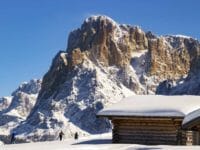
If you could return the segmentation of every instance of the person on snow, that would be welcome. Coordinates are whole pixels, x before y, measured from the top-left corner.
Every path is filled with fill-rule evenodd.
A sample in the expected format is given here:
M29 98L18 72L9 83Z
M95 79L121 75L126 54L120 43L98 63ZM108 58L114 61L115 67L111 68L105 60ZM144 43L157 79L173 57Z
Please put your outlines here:
M59 137L60 141L62 141L64 134L62 131L62 129L60 133L59 132Z
M77 140L78 138L78 133L76 132L74 136L74 139Z
M11 144L14 144L16 139L15 136L17 135L13 132L11 135Z

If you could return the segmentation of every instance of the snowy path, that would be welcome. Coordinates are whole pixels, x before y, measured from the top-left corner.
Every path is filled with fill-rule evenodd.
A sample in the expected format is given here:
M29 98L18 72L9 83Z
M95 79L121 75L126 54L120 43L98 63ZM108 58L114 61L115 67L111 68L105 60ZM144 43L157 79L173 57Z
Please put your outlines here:
M1 145L0 148L0 150L199 150L200 148L200 146L165 146L161 145L155 146L150 146L131 144L112 144L111 141L111 136L110 134L107 134L103 135L93 136L85 138L81 138L81 139L76 141L72 139L63 141L61 143L60 141L46 142L29 143L23 144L5 145Z

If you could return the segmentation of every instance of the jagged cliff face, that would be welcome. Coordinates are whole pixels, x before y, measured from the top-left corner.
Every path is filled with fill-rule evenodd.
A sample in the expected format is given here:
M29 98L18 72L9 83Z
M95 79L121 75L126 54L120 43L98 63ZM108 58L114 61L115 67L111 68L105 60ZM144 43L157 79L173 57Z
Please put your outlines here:
M176 79L180 78L182 76L187 75L190 71L194 71L194 67L196 67L197 66L199 49L199 42L193 39L188 37L174 36L165 36L167 37L156 38L158 39L149 40L149 48L151 59L150 63L151 65L149 69L151 75L155 75L159 76L159 75L165 78Z
M135 52L138 52L142 50L148 49L149 59L145 61L150 64L145 72L151 75L155 75L160 76L164 78L178 78L187 74L191 70L190 66L195 66L198 61L199 49L199 42L191 38L187 37L175 36L157 37L150 33L146 33L138 27L133 27L126 25L120 25L115 22L111 19L103 16L97 16L86 20L81 27L81 28L74 31L70 34L68 42L68 47L67 52L71 53L74 60L75 65L81 63L84 55L88 56L91 60L95 61L96 60L106 66L111 66L115 65L121 67L129 65L132 58L132 54ZM78 57L75 56L78 52Z
M85 20L80 28L70 33L68 40L68 46L66 50L58 53L54 59L50 68L43 78L42 85L37 101L26 122L25 122L13 130L22 136L26 131L27 139L34 140L52 140L57 138L57 134L61 129L66 133L66 137L71 137L75 131L81 134L101 133L110 130L110 124L107 120L96 118L95 114L104 107L112 104L124 97L135 94L179 94L193 94L192 90L188 93L188 85L191 86L198 77L197 75L200 67L200 46L198 41L189 37L179 36L167 36L159 37L149 32L145 32L140 28L127 25L120 25L107 16L94 16ZM196 90L195 94L199 94L199 90L200 80L193 87L193 91Z
M98 61L100 63L105 66L111 66L115 65L121 67L122 67L130 63L131 55L134 51L138 51L143 50L148 48L148 42L144 32L138 27L133 27L126 25L120 25L115 22L111 19L107 17L101 16L96 17L88 18L83 24L80 29L73 31L69 36L67 52L73 56L77 53L81 53L89 58L94 61ZM82 62L75 60L75 65ZM76 55L74 58L76 59Z

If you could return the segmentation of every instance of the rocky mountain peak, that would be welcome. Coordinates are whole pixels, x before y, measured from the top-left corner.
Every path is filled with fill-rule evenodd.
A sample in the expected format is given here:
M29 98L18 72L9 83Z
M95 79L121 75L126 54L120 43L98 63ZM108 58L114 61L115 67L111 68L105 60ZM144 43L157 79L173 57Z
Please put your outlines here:
M129 63L131 57L131 53L135 51L140 50L147 49L148 45L148 42L144 32L138 27L133 27L126 25L120 25L107 16L92 16L84 21L84 22L80 28L70 33L68 41L68 45L67 52L73 55L73 51L76 50L77 55L77 51L81 57L80 52L82 53L82 57L78 58L83 59L83 56L90 58L94 63L96 60L103 65L108 66L112 66L114 65L122 67L128 63ZM78 61L81 62L83 61Z
M17 92L23 92L29 94L38 94L41 88L42 81L39 79L33 79L28 82L25 82L20 85L12 94L13 97Z
M66 81L68 76L72 76L74 68L82 66L84 62L90 61L98 67L114 67L120 68L123 72L127 72L128 68L132 66L140 81L140 77L145 75L145 76L157 78L161 81L168 79L178 79L186 75L196 69L199 63L198 59L199 49L199 42L190 37L179 35L157 36L151 32L145 32L138 26L134 26L122 24L119 24L109 17L100 15L98 16L92 16L86 19L81 26L81 27L71 32L68 39L68 46L66 51L59 52L54 59L51 67L47 74L44 77L41 91L38 98L45 99L48 97ZM122 80L128 88L138 85L128 81ZM132 81L136 79L129 79Z
M108 16L102 15L93 15L85 19L83 24L84 26L84 23L91 24L95 23L94 24L97 22L101 22L107 24L111 24L111 25L116 27L120 25L119 24L113 20L113 19Z

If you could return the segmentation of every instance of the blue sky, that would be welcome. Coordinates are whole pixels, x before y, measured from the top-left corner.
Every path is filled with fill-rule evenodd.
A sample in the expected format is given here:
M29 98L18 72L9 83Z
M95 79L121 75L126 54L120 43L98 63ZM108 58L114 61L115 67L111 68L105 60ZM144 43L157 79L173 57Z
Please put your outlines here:
M119 23L123 23L142 26L141 27L146 31L150 30L159 35L168 34L185 34L200 39L200 0L0 0L0 97L9 95L21 82L28 81L33 78L41 78L49 69L52 59L59 50L65 50L67 46L67 38L70 31L80 26L85 18L93 14L101 14L108 15Z

